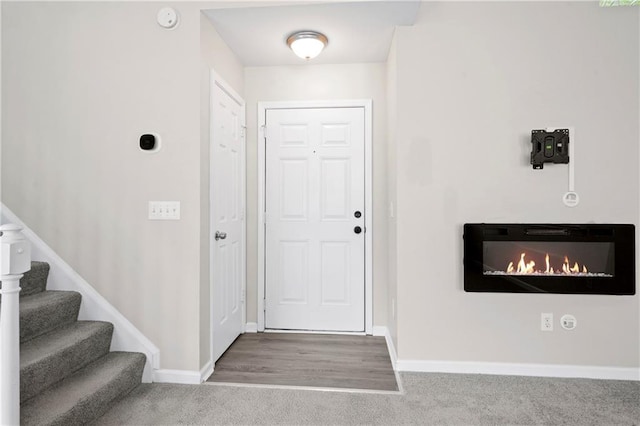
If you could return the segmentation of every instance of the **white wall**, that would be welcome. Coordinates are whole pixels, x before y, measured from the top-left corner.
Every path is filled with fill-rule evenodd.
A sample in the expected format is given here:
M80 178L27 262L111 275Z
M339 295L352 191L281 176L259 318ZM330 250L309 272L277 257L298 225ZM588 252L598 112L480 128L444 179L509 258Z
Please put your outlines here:
M449 2L425 2L415 27L397 29L397 148L398 344L399 358L406 360L445 360L538 363L632 367L639 367L639 297L526 294L492 294L464 293L462 286L462 225L467 222L610 222L639 224L639 141L639 8L600 8L597 3ZM555 125L575 127L576 188L582 200L573 210L562 205L561 196L567 189L567 165L551 165L535 172L528 163L530 130ZM553 312L558 320L563 313L575 314L579 327L570 333L559 328L547 334L540 331L540 312Z
M373 167L374 239L373 243L374 269L373 273L374 325L386 325L387 307L387 263L386 174L386 64L366 64L278 66L280 67L245 67L245 100L247 104L247 232L248 239L247 266L247 321L256 323L257 264L257 103L261 101L360 99L373 99Z
M200 42L201 53L203 62L210 68L215 69L216 73L222 77L237 93L241 94L244 90L244 70L243 66L233 51L228 47L204 12L200 14L201 35Z
M395 348L398 344L397 337L397 256L398 251L397 242L397 179L398 167L396 158L397 144L397 128L398 96L397 41L397 37L394 33L387 61L387 79L386 83L387 95L387 139L388 143L387 150L387 179L388 203L387 207L388 227L388 239L387 244L388 248L387 301L388 305L387 326Z
M157 11L167 3L135 2L2 2L2 151L2 201L154 343L161 349L161 368L198 370L209 355L201 346L201 318L208 316L208 300L200 297L209 276L201 277L201 226L202 180L209 170L201 170L201 152L204 148L200 119L202 62L200 9L203 3L182 3L176 5L182 20L176 29L167 32L156 24ZM181 202L181 221L147 221L148 200L176 200ZM152 154L138 150L138 137L145 132L158 132L162 138L162 151ZM220 70L231 83L241 85L242 73L218 57ZM210 34L202 37L205 42L216 41Z

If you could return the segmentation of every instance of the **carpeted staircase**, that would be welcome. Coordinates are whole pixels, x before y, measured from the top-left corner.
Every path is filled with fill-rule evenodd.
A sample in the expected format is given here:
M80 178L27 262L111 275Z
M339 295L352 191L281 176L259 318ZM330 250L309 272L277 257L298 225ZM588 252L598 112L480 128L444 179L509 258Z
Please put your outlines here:
M145 354L124 352L109 352L114 325L106 322L77 320L81 301L81 294L70 291L50 291L45 289L50 266L43 262L32 262L32 269L20 280L20 381L21 425L64 425L89 423L104 414L114 402L131 391L140 383L146 359Z

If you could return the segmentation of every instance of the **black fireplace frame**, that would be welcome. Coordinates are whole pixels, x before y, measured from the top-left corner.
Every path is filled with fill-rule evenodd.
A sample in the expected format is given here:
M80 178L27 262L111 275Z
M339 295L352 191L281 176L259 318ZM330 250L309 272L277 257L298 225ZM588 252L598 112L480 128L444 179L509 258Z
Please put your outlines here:
M469 292L543 293L570 294L628 295L635 295L635 226L630 224L499 224L472 223L464 225L464 291ZM483 241L535 241L558 242L601 242L614 243L615 257L614 277L539 276L531 275L484 275Z

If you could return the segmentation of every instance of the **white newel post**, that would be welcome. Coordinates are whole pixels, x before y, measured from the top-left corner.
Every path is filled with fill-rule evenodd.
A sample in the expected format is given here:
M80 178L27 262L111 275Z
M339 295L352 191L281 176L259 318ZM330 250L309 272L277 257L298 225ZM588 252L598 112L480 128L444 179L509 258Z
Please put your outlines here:
M20 371L19 336L19 281L23 273L29 270L31 261L30 245L22 234L19 226L10 224L0 226L0 257L0 276L1 284L0 293L2 297L0 311L0 424L4 426L20 425L20 386L19 375Z

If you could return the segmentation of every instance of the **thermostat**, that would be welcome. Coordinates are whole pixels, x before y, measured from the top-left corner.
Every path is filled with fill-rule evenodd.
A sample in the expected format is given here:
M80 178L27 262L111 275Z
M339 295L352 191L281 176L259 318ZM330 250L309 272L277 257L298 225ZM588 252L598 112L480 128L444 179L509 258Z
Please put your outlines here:
M169 7L161 8L158 13L157 18L158 24L162 27L166 29L173 29L177 26L179 22L179 18L178 13L174 8Z
M161 140L159 135L154 133L147 133L140 136L139 142L139 146L142 151L149 152L156 152L160 150Z

